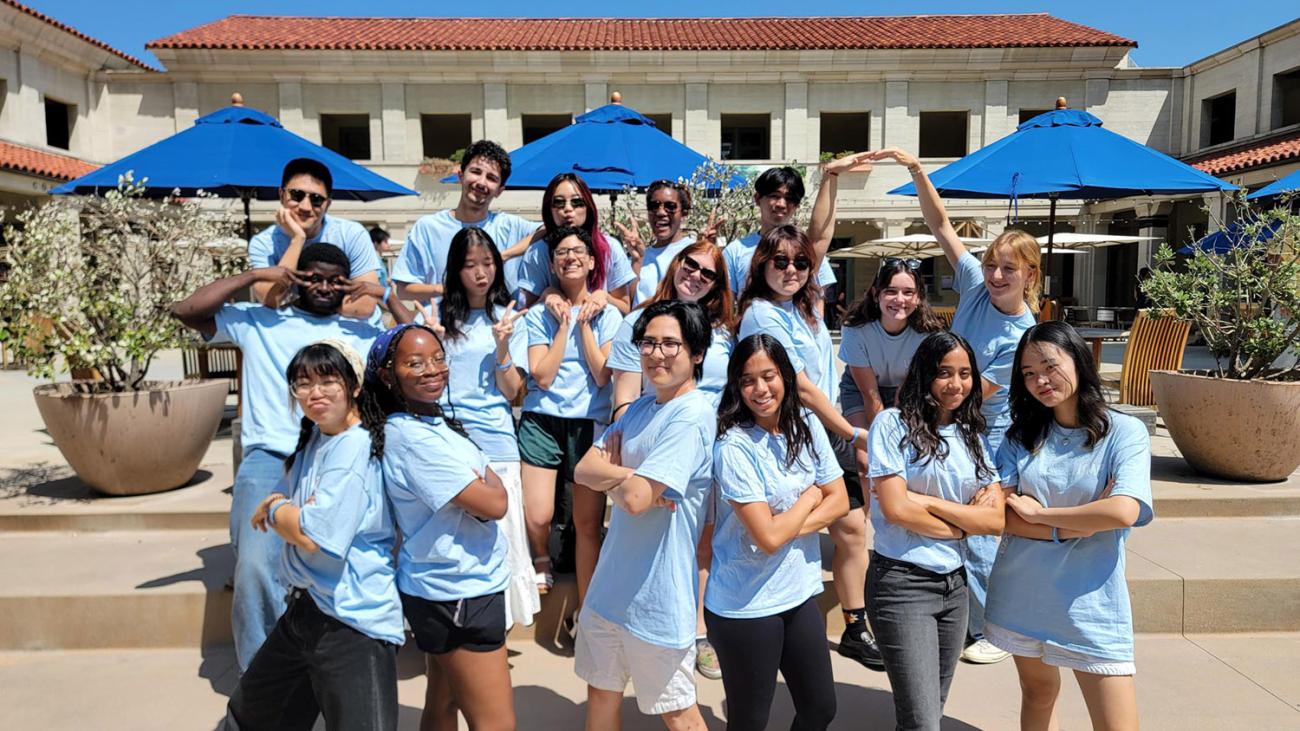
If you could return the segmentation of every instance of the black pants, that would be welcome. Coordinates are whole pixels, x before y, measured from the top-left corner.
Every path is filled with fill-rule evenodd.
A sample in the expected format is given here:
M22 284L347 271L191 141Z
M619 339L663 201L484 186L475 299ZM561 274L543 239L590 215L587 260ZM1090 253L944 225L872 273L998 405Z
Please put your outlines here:
M824 731L836 715L836 697L824 619L813 597L802 604L777 615L750 619L729 619L704 610L708 637L718 656L727 704L728 731L764 731L767 727L779 670L791 692L795 713L791 731Z
M322 711L329 730L396 730L398 714L396 666L396 645L369 637L320 611L306 591L295 588L289 599L287 609L251 662L229 702L223 729L246 731L292 729L311 730Z

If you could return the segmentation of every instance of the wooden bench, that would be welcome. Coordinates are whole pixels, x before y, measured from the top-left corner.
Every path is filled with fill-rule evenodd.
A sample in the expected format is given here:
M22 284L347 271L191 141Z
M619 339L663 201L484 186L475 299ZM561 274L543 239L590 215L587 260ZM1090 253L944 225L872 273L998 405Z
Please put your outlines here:
M951 328L956 308L951 306L941 306L939 307L933 307L932 310L939 319L946 330Z
M1190 327L1189 323L1167 315L1157 318L1151 317L1146 310L1138 311L1132 327L1119 378L1103 376L1102 383L1118 390L1118 403L1136 406L1154 406L1155 401L1148 374L1153 370L1177 370L1181 367Z

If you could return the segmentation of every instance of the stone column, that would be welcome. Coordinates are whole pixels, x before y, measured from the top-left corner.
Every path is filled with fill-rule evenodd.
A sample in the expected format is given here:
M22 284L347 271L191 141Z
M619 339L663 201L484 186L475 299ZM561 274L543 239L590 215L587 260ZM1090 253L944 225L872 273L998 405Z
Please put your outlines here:
M407 145L407 119L404 83L382 83L381 88L381 127L382 149L378 155L371 155L374 159L389 162L414 161L423 158L423 151L420 144Z
M1013 132L1016 128L1008 114L1009 94L1007 80L990 80L985 82L985 97L981 146L987 145Z
M192 127L198 116L198 84L194 82L177 82L171 85L173 89L174 119L174 127L176 133Z
M509 143L509 132L507 96L507 88L505 82L486 82L483 84L484 132L483 137L497 142L508 148L512 147Z
M685 86L685 108L684 143L699 152L717 158L720 154L720 130L713 130L709 117L708 83L698 82L687 82Z
M783 149L776 155L777 159L790 159L808 162L817 162L819 156L817 147L810 133L808 121L808 82L787 82L785 86L785 99L783 141Z
M585 83L585 109L587 112L610 103L608 85L603 81L589 81Z
M321 142L319 124L308 124L304 116L302 84L295 82L280 82L278 92L280 108L278 117L283 127L288 130L318 144Z

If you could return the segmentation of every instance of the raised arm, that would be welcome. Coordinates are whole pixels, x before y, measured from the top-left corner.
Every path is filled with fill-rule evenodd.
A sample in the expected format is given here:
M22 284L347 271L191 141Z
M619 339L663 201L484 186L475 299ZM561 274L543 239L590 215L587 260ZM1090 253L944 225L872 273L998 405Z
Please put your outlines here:
M500 320L491 327L496 347L494 360L495 368L495 381L499 391L511 402L516 398L525 385L519 364L514 364L510 348L511 340L515 333L516 321L526 314L526 310L514 312L515 304L512 300L507 306Z
M187 327L197 331L209 338L216 334L216 314L227 301L237 293L257 283L281 284L286 287L301 283L301 273L282 267L277 266L250 270L215 281L202 287L189 297L172 305L171 315Z
M807 234L814 247L816 259L813 263L813 272L820 264L821 260L825 258L835 231L837 200L839 175L846 172L871 172L869 153L854 153L827 163L822 166L822 176L814 202Z
M938 193L917 158L911 154L896 148L888 148L870 153L869 160L891 159L906 167L917 190L917 196L925 221L931 232L936 238L950 264L955 267L966 250L951 223Z

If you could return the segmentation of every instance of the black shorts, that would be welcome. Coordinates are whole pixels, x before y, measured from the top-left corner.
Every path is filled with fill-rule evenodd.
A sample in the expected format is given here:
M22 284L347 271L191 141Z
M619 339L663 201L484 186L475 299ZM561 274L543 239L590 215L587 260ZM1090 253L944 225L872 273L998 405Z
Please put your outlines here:
M506 621L504 591L484 596L448 601L433 601L401 593L401 599L405 616L411 628L418 647L425 653L437 655L461 649L477 652L491 652L505 645Z
M574 475L576 466L590 448L594 440L595 421L588 419L567 418L534 412L522 412L518 432L518 444L521 461L534 466L557 470L566 482L575 482Z
M827 432L830 442L838 463L844 473L843 477L849 502L850 509L857 509L863 507L866 503L856 461L855 451L851 443L835 434Z

